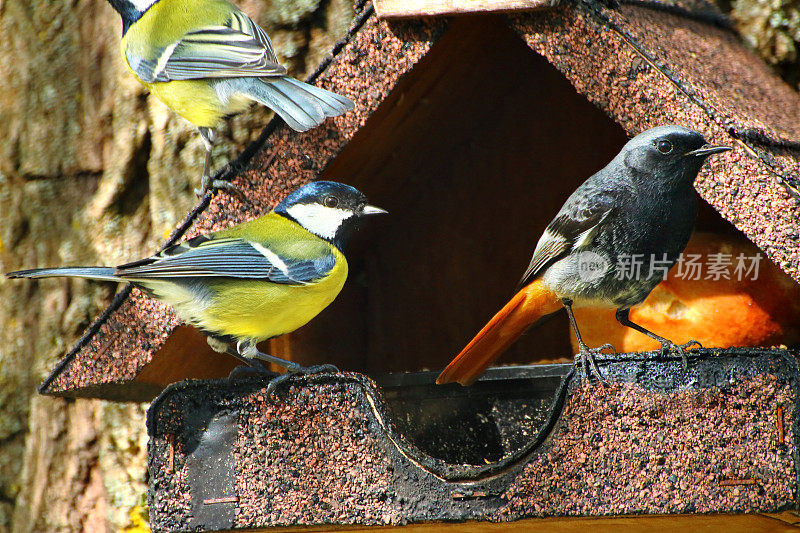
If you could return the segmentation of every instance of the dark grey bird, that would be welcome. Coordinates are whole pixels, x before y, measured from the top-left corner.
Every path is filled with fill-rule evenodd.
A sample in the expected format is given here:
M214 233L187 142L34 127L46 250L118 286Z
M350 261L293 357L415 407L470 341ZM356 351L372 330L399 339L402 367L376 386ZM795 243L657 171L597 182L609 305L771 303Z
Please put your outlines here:
M565 307L577 338L584 375L588 377L588 364L600 376L593 355L604 349L613 348L609 344L591 350L582 340L572 310L572 304L615 306L617 321L661 342L662 351L675 350L686 360L685 352L695 341L679 346L629 320L629 309L644 300L678 258L688 241L695 225L697 204L693 183L707 156L730 150L730 146L710 146L700 132L672 124L650 129L633 138L608 165L585 181L568 199L541 236L529 265L520 282L521 289L484 327L438 377L437 383L460 382L463 386L471 383L530 326L543 317Z

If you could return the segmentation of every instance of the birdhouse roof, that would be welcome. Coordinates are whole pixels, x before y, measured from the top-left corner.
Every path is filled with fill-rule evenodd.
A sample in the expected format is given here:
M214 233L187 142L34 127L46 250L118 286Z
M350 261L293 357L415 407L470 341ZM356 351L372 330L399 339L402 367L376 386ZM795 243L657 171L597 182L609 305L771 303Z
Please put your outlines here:
M769 259L800 282L800 198L798 178L800 163L800 97L747 48L713 4L698 0L669 3L626 1L613 10L590 0L547 8L538 2L531 11L514 11L520 7L511 0L483 7L468 1L452 3L453 12L482 11L481 16L413 18L433 11L404 12L405 19L394 19L390 6L425 4L377 0L376 9L385 8L385 18L380 17L369 3L359 6L351 29L309 81L353 99L356 109L303 134L292 131L278 119L271 120L255 143L220 174L245 192L244 198L222 193L202 200L170 237L169 243L248 220L269 210L294 188L335 170L334 159L347 147L358 152L359 134L366 126L401 127L395 123L383 123L393 106L409 105L409 98L424 102L425 84L403 87L407 75L447 33L458 28L475 38L473 49L492 48L491 32L510 29L534 52L541 55L569 81L578 93L605 112L631 136L656 125L676 123L700 130L711 143L732 145L735 149L710 160L695 183L700 196L765 252ZM235 365L208 350L187 354L185 347L204 345L200 333L181 324L169 308L131 287L121 292L40 387L41 393L132 400L149 400L167 384L185 377L212 377ZM514 69L516 65L497 62L496 69ZM485 79L485 91L492 91L492 79Z

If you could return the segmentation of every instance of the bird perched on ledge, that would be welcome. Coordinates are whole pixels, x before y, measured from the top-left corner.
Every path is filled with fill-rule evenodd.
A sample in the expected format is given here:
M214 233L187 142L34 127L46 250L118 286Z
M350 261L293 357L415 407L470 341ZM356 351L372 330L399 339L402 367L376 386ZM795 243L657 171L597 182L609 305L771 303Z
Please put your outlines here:
M520 283L521 289L486 325L436 379L439 384L454 382L469 385L529 327L543 317L565 307L577 340L584 377L588 379L588 364L602 380L593 355L612 345L590 349L582 340L572 310L573 303L616 308L617 321L658 341L663 351L677 350L685 360L685 350L695 342L679 346L629 320L629 309L644 300L675 262L689 240L695 223L697 204L693 183L707 156L731 149L725 146L710 146L699 132L679 126L663 126L648 130L630 140L609 164L584 182L568 199L541 236L529 265ZM627 267L637 258L646 262L644 267L630 273ZM650 268L654 260L659 268Z
M171 305L181 319L199 328L207 334L209 343L215 350L229 353L252 367L263 368L254 358L282 365L291 373L305 373L334 368L329 365L309 368L257 351L257 342L295 330L311 320L334 300L344 285L348 272L348 265L342 250L352 232L363 217L387 212L368 204L365 196L353 187L334 182L316 181L297 189L266 215L231 228L196 237L170 247L151 257L116 267L72 267L32 269L8 273L8 278L40 278L65 276L117 282L131 282L150 295Z
M206 148L201 190L196 192L202 195L212 188L233 188L228 182L211 180L209 170L215 128L225 117L244 111L255 101L273 110L295 131L305 131L321 124L326 118L340 115L354 107L353 102L347 98L286 76L286 68L279 64L269 37L256 23L227 0L107 0L121 16L123 23L121 49L125 65L147 89L175 112L197 127Z

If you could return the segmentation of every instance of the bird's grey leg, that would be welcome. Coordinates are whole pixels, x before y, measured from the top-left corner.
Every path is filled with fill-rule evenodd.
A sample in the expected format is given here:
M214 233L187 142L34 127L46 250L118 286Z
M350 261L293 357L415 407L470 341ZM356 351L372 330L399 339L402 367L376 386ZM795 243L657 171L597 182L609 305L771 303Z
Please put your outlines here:
M206 339L210 347L215 351L221 353L226 353L232 356L244 364L248 368L260 370L264 373L269 371L260 363L244 356L240 354L238 349L233 349L228 342L215 338L211 336L207 336Z
M246 365L249 368L260 370L266 373L270 371L262 364L258 361L253 359L242 355L235 349L229 347L226 351L227 353Z
M591 365L592 369L597 375L599 380L604 384L605 380L600 372L593 355L602 353L602 350L609 348L616 354L616 351L612 345L607 343L597 348L591 349L584 343L580 334L572 309L572 300L568 298L563 298L562 302L568 314L572 329L575 333L579 348L581 362L581 366L584 379L588 384L589 380L589 365Z
M240 193L241 191L230 182L222 180L212 180L210 171L210 167L212 151L215 138L215 133L213 129L205 127L199 127L198 130L205 147L206 151L200 189L195 189L195 193L200 197L204 196L209 192L216 189L226 189L226 190Z
M297 363L279 358L259 351L253 341L240 341L237 345L237 350L241 356L255 362L259 361L265 361L273 363L286 369L287 373L278 376L271 381L267 388L267 396L271 395L277 386L298 374L303 375L316 374L330 372L340 372L336 366L329 364L317 365L305 367Z
M261 352L256 348L256 343L251 340L242 340L237 343L237 350L240 356L252 362L254 360L259 360L273 363L286 369L290 372L300 372L304 367L294 362L287 360Z
M244 364L235 367L228 375L228 379L236 379L254 375L275 374L259 362L250 358L246 357L239 352L242 350L232 348L229 343L223 340L215 338L207 335L206 340L213 350L220 353L227 353L239 361Z
M623 325L629 327L657 341L661 344L661 350L663 355L672 350L676 351L680 354L685 372L688 368L688 359L686 350L695 345L702 348L700 342L693 340L681 345L677 345L671 341L654 333L639 325L632 322L629 318L629 309L618 309L616 312L616 319Z

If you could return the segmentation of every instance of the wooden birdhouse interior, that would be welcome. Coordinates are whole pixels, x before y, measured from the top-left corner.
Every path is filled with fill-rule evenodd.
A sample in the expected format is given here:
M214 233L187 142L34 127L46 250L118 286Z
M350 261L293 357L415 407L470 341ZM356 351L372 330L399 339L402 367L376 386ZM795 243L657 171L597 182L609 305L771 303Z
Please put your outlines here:
M532 50L498 17L463 17L453 22L448 32L401 82L321 176L325 179L343 180L369 193L370 201L387 209L392 215L363 227L348 250L351 278L338 299L312 322L283 339L273 341L272 352L307 364L332 361L344 368L374 374L442 368L512 295L527 264L540 234L572 191L613 157L628 138L620 127L575 90L559 71ZM527 363L572 357L566 313L557 313L521 339L500 360L504 363ZM703 201L700 226L737 232Z

